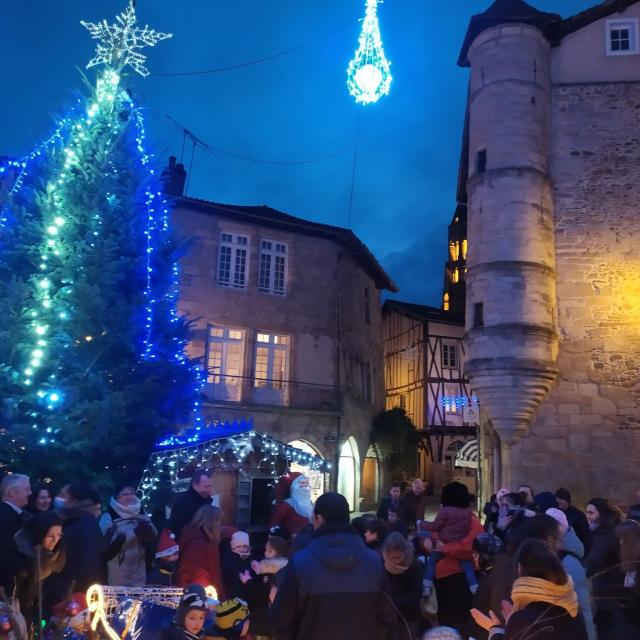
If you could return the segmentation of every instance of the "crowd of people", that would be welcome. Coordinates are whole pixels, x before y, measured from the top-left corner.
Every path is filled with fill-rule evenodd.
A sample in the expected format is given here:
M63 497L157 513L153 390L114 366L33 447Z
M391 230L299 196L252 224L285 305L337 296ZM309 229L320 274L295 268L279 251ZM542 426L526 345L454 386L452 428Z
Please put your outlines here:
M352 518L345 497L329 491L312 503L308 478L299 473L287 473L278 482L268 535L260 537L224 524L220 509L212 504L213 482L207 470L195 471L188 490L179 496L165 522L154 521L144 510L133 486L117 486L106 504L89 484L72 481L54 494L48 485L32 487L29 477L12 473L0 481L0 584L15 613L20 612L28 637L39 636L43 627L74 616L87 606L81 599L91 585L182 587L184 592L172 624L162 640L197 640L201 638L260 640L348 640L486 639L611 640L640 638L640 504L632 505L626 515L604 498L591 498L584 512L573 505L568 489L537 493L524 484L516 490L500 489L484 507L481 521L466 485L454 482L444 486L436 518L426 520L427 495L424 481L393 484L376 512ZM213 587L217 595L212 616L207 587Z

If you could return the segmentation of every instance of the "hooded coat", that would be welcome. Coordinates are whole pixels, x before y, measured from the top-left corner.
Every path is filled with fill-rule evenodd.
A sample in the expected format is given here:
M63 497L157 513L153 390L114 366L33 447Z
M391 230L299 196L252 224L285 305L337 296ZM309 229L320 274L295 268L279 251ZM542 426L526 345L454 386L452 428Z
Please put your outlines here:
M563 537L562 544L563 548L559 554L564 568L568 575L572 578L578 601L579 609L583 616L589 640L597 640L596 631L593 619L593 614L591 606L591 597L589 581L587 577L586 572L581 562L584 557L584 547L573 529L569 527L568 531Z
M183 530L180 542L180 558L176 574L176 584L180 587L184 587L190 584L198 584L204 586L213 585L217 591L219 600L227 599L222 574L219 548L219 544L210 540L202 530L192 525L187 525Z
M61 572L52 576L47 582L45 590L45 602L52 606L61 602L69 595L71 586L75 592L85 592L92 584L104 584L106 579L106 561L114 553L123 539L118 537L112 541L107 541L99 528L97 519L92 511L94 505L88 502L60 510L60 515L63 521L63 538L66 551L66 564Z
M357 639L384 640L396 621L396 614L389 596L387 578L380 555L366 548L362 539L348 525L336 526L325 526L314 532L308 547L296 553L283 570L282 583L269 613L273 640L352 640Z

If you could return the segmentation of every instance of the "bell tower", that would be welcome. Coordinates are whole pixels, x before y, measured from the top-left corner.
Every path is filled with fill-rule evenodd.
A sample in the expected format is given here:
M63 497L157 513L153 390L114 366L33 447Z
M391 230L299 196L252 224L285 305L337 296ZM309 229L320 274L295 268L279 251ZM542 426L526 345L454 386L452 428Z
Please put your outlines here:
M501 482L508 487L512 476L511 447L527 432L537 407L557 377L558 336L556 318L555 257L552 184L549 171L551 99L549 43L544 30L557 16L538 11L521 0L496 0L487 11L472 18L458 63L471 69L468 105L468 233L466 327L466 373L500 442Z

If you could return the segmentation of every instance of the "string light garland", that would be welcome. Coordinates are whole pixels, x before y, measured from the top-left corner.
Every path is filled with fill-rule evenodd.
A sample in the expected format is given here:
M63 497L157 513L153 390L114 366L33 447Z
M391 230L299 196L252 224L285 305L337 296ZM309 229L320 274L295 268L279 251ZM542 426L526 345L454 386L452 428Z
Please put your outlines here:
M143 76L148 75L140 49L172 36L137 26L133 0L113 24L81 22L99 41L96 57L86 66L107 65L98 77L93 95L59 122L53 134L25 158L1 162L0 177L8 170L18 173L8 197L19 195L32 161L47 155L48 169L42 202L38 203L43 238L37 248L36 274L28 278L31 290L30 306L23 310L27 320L28 337L25 346L20 346L22 365L17 369L18 379L41 409L30 413L36 430L49 421L46 414L64 409L66 401L77 389L62 389L60 379L62 349L98 341L106 333L97 327L73 336L67 327L77 315L72 303L75 279L69 272L70 257L78 256L79 246L98 247L104 218L123 203L115 193L98 194L99 199L107 204L104 212L98 209L91 213L77 203L78 190L86 188L86 161L99 153L106 153L105 173L110 175L116 191L119 170L109 158L128 131L127 143L136 142L130 153L135 167L142 170L140 190L144 195L144 210L146 215L145 246L140 247L139 259L146 262L143 321L140 361L167 361L189 370L189 380L193 380L192 422L198 427L202 425L199 397L205 383L200 366L186 356L187 335L180 339L177 305L179 272L177 256L167 256L167 247L172 246L169 210L154 164L154 156L145 150L144 120L141 111L120 86L122 69L127 65ZM39 435L37 442L42 445L54 444L60 428L48 426ZM10 213L0 201L0 232ZM167 287L167 268L170 272L170 283ZM131 210L132 217L141 215ZM34 206L25 200L25 207Z
M441 403L444 407L451 408L455 407L457 409L468 407L478 407L478 399L476 395L468 397L463 395L464 396L442 396Z
M359 39L359 45L354 57L349 64L347 72L347 84L350 93L355 99L357 103L366 104L375 103L383 96L389 93L392 77L390 71L390 64L385 55L381 37L377 12L377 5L382 0L366 0L366 10Z
M136 72L144 77L148 76L150 72L144 65L146 58L140 51L143 47L153 47L160 41L171 38L172 34L154 31L147 26L140 28L136 26L136 20L134 0L129 0L128 6L120 15L116 16L116 24L108 24L106 20L96 23L81 21L82 25L88 30L92 38L99 40L94 58L88 63L86 69L103 63L118 73L129 64Z
M170 485L174 491L178 488L180 479L184 477L187 469L201 467L215 470L234 471L246 475L244 464L251 455L255 456L251 465L262 470L268 465L270 474L275 477L277 473L276 463L278 459L285 460L288 464L295 463L313 470L328 472L331 468L331 463L323 459L291 446L277 441L272 438L253 429L253 419L247 421L221 422L212 424L205 427L196 427L180 436L169 436L162 439L157 446L158 450L151 455L138 488L138 494L143 502L148 503L152 495L160 486L164 478L168 478Z

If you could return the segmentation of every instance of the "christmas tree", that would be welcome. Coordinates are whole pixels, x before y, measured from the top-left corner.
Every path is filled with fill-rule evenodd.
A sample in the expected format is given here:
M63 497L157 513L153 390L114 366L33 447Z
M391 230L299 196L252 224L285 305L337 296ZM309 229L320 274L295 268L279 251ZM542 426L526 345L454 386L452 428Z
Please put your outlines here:
M49 477L66 482L80 475L102 484L137 479L158 436L198 420L199 367L184 356L189 324L176 314L179 247L171 232L168 209L151 155L147 153L142 112L124 88L125 67L147 76L142 49L170 36L137 26L133 0L114 25L82 23L98 41L96 57L87 66L103 65L95 84L69 115L59 121L56 132L25 160L0 164L0 169L14 174L0 190L0 413L0 463L12 470L25 470L35 477Z

